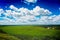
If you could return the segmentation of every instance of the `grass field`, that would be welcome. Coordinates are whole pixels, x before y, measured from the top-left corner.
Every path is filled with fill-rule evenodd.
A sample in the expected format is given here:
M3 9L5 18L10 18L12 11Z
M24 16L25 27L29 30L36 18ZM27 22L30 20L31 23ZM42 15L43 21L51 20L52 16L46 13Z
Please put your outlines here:
M0 27L0 31L1 30L5 33L16 37L20 39L21 40L55 40L55 37L59 35L56 34L58 30L60 33L60 30L52 29L53 28L48 29L44 27L40 26L3 26L5 27Z
M12 35L0 33L0 40L21 40L17 38L14 36L10 36Z

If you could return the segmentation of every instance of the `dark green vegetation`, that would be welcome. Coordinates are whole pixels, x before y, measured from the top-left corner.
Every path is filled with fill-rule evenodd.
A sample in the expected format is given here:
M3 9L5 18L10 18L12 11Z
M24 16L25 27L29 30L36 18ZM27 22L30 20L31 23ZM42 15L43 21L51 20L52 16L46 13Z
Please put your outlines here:
M0 40L21 40L17 38L8 34L6 34L0 33Z
M30 26L24 25L26 26L0 26L0 40L60 40L60 27L58 26L35 26L37 25L33 26L29 25ZM7 37L8 37L8 38L7 39Z

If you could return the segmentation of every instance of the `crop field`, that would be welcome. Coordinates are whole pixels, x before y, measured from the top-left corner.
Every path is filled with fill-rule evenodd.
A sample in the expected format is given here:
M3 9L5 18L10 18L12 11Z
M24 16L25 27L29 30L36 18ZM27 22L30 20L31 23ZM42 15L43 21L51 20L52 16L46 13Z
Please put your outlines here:
M28 26L24 25L26 26L1 26L0 29L0 39L3 40L4 36L5 38L5 40L6 40L6 37L9 37L9 39L7 40L56 40L60 38L59 32L60 34L60 30L59 30L54 27L48 27L38 26L34 26L30 25ZM60 27L59 26L59 28L60 28ZM6 36L7 35L9 36ZM10 38L11 38L12 39L10 39ZM14 39L14 38L15 38L16 39Z

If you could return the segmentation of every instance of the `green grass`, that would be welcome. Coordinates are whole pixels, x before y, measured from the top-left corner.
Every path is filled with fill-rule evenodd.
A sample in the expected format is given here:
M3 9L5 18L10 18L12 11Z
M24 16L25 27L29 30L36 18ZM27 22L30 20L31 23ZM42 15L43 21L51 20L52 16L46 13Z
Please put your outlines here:
M23 40L38 40L42 40L44 37L44 40L46 39L50 40L49 39L48 37L52 37L56 35L57 30L55 29L48 29L44 27L40 26L30 26L32 25L28 26L24 25L26 26L10 26L0 27L0 29L7 33L7 34L16 36L17 37ZM52 38L51 40L53 40ZM34 39L32 39L32 38L33 38ZM36 38L37 38L38 39L36 39ZM54 40L55 40L55 39L54 38ZM41 38L42 38L42 39L41 39Z
M50 29L49 29L42 27L34 26L36 27L32 26L8 26L6 27L2 27L2 30L10 34L14 34L23 35L27 35L36 36L40 36L43 35L41 36L48 35L53 35L54 34L56 30Z
M21 40L13 36L6 34L0 33L0 40Z

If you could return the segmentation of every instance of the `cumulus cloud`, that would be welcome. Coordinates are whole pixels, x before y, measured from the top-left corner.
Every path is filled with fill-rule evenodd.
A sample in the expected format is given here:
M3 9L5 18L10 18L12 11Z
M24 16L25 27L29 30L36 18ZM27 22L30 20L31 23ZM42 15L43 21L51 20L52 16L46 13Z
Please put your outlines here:
M42 16L38 19L39 20L35 22L36 24L43 25L59 25L60 23L60 15L54 15L50 16Z
M0 9L0 17L2 13L3 15L4 11L3 9L2 9Z
M36 0L24 0L24 3L28 5L31 3L36 3L38 1ZM33 6L33 5L32 4L32 6Z
M47 9L42 8L38 6L37 6L31 10L28 9L23 7L22 8L18 8L13 5L12 4L9 8L11 9L7 10L0 9L0 25L18 25L31 24L36 24L38 25L42 24L40 25L53 24L60 24L60 15L50 15L53 13L51 12ZM3 17L1 17L1 13L2 14L6 15ZM4 19L1 19L2 18Z
M43 8L41 8L38 6L36 6L32 11L31 9L32 14L38 16L36 15L50 15L52 13L48 10ZM36 14L34 14L34 13L35 13Z
M13 9L15 11L19 9L14 6L15 5L10 5L10 9Z
M38 1L36 0L24 0L27 2L32 3L36 3Z
M60 8L59 9L60 11Z

